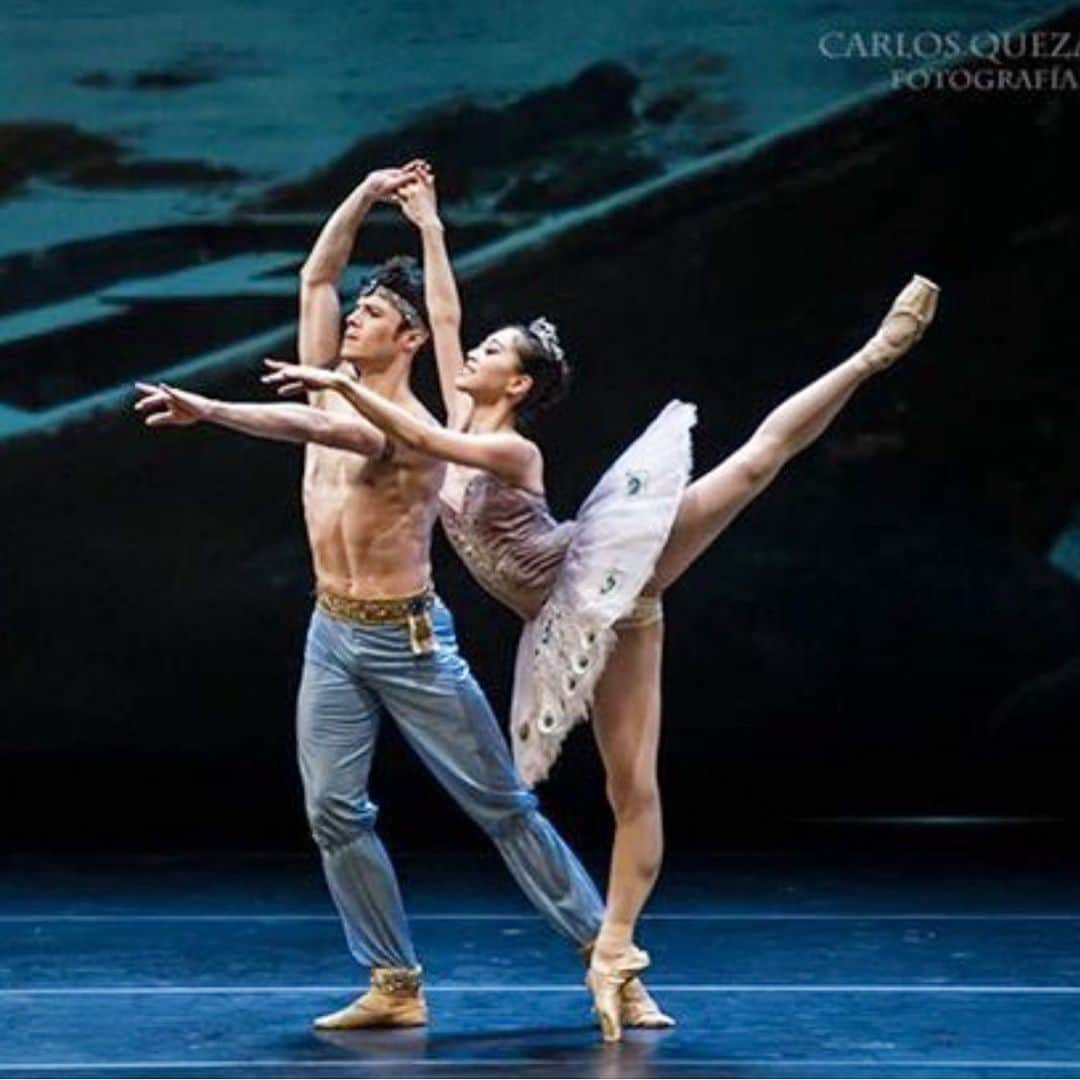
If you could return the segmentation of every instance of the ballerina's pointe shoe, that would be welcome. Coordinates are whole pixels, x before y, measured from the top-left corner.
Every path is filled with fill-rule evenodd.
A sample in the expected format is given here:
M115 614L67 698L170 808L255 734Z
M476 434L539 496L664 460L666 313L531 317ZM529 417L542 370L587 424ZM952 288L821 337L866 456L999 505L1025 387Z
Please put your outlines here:
M592 997L605 1043L619 1041L622 1033L621 1012L621 993L625 985L649 966L649 954L631 944L608 963L599 962L594 951L585 980Z
M935 283L920 275L914 275L907 285L899 293L875 334L864 349L864 360L871 371L878 372L884 370L911 349L921 338L932 321L936 311L940 289Z
M675 1019L663 1011L647 989L641 979L634 977L621 987L619 999L621 1024L625 1027L656 1030L674 1027L676 1023Z
M368 991L345 1008L316 1018L312 1025L319 1030L349 1030L365 1028L399 1028L425 1026L429 1019L421 982L420 968L373 968L371 974L371 985Z

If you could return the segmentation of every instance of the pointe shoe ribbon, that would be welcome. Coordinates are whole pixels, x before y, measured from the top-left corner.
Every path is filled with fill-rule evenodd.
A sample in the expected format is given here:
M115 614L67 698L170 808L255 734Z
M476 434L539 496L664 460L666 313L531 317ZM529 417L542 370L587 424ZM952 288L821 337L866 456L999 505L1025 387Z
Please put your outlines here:
M675 1019L663 1011L639 978L635 976L622 986L620 993L620 1019L624 1027L656 1030L674 1027L676 1023Z
M621 992L624 986L649 966L649 955L643 950L631 944L608 963L599 963L594 950L585 983L593 996L594 1006L600 1024L604 1042L614 1042L620 1040L622 1031L621 1014L622 1009Z

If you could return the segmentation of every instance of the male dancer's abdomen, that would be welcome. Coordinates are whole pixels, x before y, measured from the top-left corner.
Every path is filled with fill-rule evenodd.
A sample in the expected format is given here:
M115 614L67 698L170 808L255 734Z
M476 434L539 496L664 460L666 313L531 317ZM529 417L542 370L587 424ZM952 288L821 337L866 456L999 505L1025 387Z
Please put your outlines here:
M336 490L319 485L305 490L305 514L317 588L354 599L402 596L422 591L431 580L430 539L433 517L430 506L423 501L404 508L396 496L383 497L376 491L355 492Z

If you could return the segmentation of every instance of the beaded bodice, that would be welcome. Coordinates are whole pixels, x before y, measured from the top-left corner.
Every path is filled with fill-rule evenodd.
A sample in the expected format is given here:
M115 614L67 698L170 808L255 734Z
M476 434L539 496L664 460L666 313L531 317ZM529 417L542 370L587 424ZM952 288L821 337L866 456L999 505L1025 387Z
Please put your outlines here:
M534 617L550 593L575 528L573 521L558 523L552 516L544 496L510 484L487 472L479 472L470 478L464 489L460 511L444 498L440 497L440 515L448 538L472 574L486 590L526 619Z

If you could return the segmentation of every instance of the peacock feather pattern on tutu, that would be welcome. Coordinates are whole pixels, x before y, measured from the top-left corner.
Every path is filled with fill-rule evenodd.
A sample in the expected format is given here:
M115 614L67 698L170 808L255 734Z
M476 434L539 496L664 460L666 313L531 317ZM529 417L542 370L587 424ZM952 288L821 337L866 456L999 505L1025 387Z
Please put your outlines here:
M649 580L672 527L692 466L691 430L696 421L695 406L673 400L601 477L571 522L555 523L541 495L511 486L489 474L476 484L470 483L464 509L459 513L443 502L443 521L452 544L483 587L526 618L516 657L511 718L511 739L515 760L523 779L531 786L546 778L569 731L589 716L596 686L617 640L616 623L630 613L641 590Z

